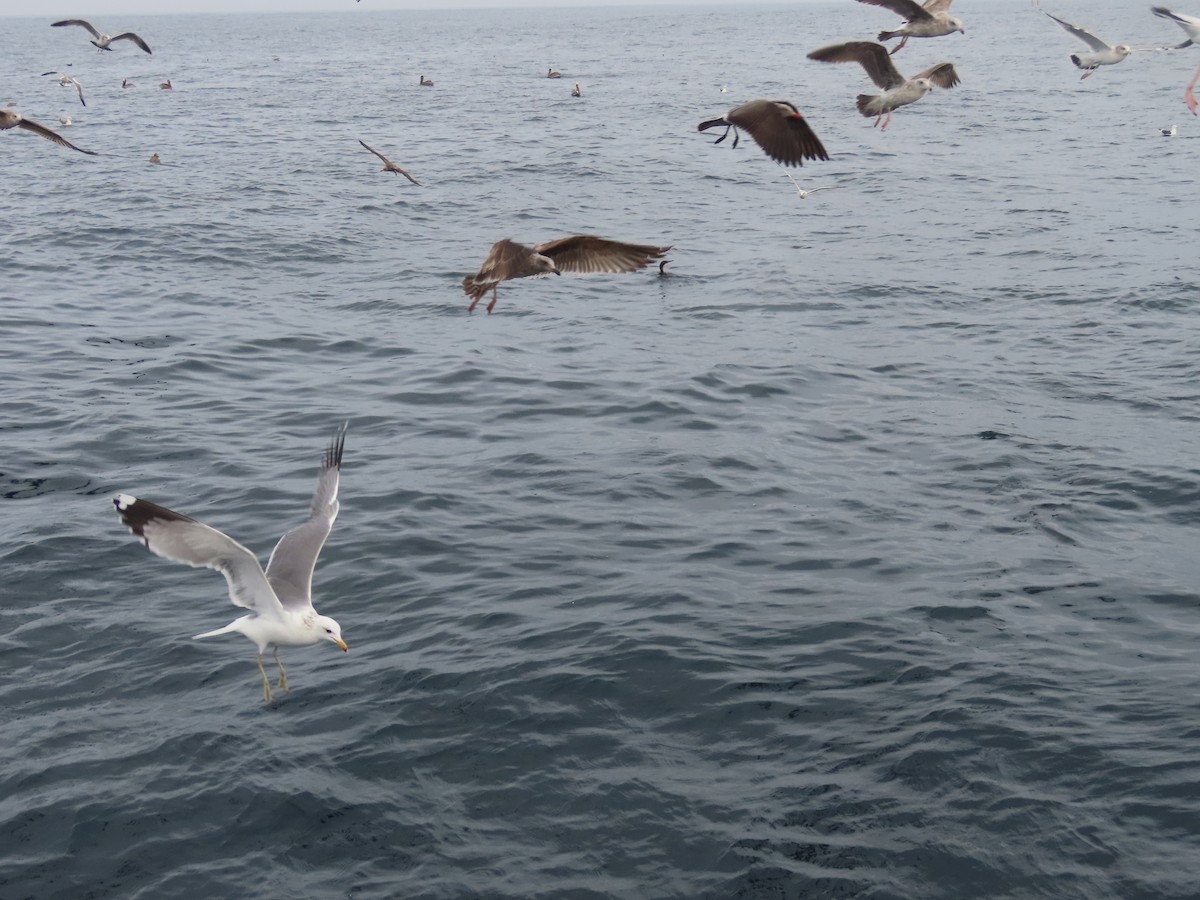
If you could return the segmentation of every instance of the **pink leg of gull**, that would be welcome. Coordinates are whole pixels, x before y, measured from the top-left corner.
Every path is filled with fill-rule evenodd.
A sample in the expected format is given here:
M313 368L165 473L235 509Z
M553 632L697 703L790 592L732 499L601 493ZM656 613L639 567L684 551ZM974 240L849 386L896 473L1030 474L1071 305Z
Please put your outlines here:
M1198 67L1196 72L1185 90L1185 100L1189 109L1193 115L1197 115L1197 110L1198 104L1194 92L1194 87L1200 79L1200 67Z
M891 110L887 114L886 119L882 122L881 130L886 130L889 123L892 115Z
M493 288L493 298L486 308L486 313L491 314L494 307L497 301L497 291L498 285Z
M889 53L889 55L893 55L903 48L906 44L908 39L909 39L909 35L905 35L902 39L900 43L893 48Z

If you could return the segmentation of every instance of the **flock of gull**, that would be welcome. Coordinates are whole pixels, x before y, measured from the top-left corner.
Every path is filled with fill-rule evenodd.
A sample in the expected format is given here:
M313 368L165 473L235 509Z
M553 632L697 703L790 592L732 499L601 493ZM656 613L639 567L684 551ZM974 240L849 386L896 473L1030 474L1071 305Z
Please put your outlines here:
M316 613L310 595L314 566L339 510L337 497L346 426L341 427L323 456L308 519L281 537L264 570L255 554L232 538L185 515L121 492L112 500L122 521L153 553L178 563L214 569L226 577L231 602L250 611L225 627L195 636L199 638L239 632L256 644L265 700L272 700L271 684L263 667L263 654L271 649L279 669L279 688L288 690L287 678L278 654L279 647L311 645L327 641L346 651L338 622ZM961 82L952 62L940 62L906 78L892 59L910 40L966 33L962 21L949 13L952 0L856 0L861 3L887 9L905 18L902 25L880 32L876 41L857 40L822 47L807 54L814 62L858 64L880 92L856 96L857 111L885 130L894 112L923 98L930 90L952 88ZM470 299L469 312L491 291L488 313L495 307L498 286L507 280L569 273L629 273L658 262L663 275L669 246L634 244L578 233L527 246L506 238L495 243L477 272L463 278L462 289ZM757 98L734 107L722 116L699 123L700 133L723 127L718 145L732 134L735 148L744 131L768 157L784 167L800 167L805 160L829 160L827 150L797 107L787 100ZM1136 51L1184 49L1200 42L1200 19L1154 5L1153 15L1171 20L1185 31L1188 40L1174 46L1134 48L1126 44L1111 45L1087 30L1046 13L1057 24L1089 46L1069 58L1086 79L1103 66L1118 64ZM133 31L107 35L80 18L53 22L52 27L78 26L88 31L98 52L114 51L113 43L125 41L150 54L150 46ZM0 113L0 130L21 128L82 154L97 155L74 145L45 126L4 108ZM421 185L414 176L361 139L359 144L383 163L383 172L402 175L414 185ZM69 73L50 71L61 86L74 89L85 107L83 85ZM1200 67L1185 89L1185 100L1193 115L1198 111L1194 88L1200 77ZM830 186L805 189L784 169L801 200ZM418 85L431 88L434 82L421 75ZM561 73L550 67L545 77L561 79ZM885 42L898 38L899 42L889 50ZM577 82L571 96L583 96ZM1175 125L1162 134L1176 134Z

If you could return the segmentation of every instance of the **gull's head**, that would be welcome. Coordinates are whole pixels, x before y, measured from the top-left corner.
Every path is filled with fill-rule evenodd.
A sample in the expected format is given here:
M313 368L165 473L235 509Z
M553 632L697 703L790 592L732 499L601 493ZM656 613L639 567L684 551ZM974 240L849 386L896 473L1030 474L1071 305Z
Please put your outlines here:
M1113 48L1116 53L1123 57L1126 56L1134 50L1131 46L1124 44L1120 44Z
M919 78L914 80L914 84L920 88L924 92L928 92L934 88L933 82L928 78Z
M315 626L319 631L321 637L331 642L343 651L348 651L348 646L342 638L339 624L333 619L326 616L319 615L314 619Z
M962 21L956 17L952 17L947 21L954 29L956 31L965 35L965 29Z
M547 274L561 274L558 270L554 262L551 258L541 254L534 254L533 259L533 263L538 273Z

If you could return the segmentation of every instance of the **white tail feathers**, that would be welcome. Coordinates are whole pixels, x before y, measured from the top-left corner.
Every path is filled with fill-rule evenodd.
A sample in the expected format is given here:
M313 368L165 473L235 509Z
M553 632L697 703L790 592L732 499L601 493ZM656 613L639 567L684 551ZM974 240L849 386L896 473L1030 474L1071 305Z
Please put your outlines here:
M191 639L195 640L240 631L237 627L238 620L224 627L216 630L196 635Z

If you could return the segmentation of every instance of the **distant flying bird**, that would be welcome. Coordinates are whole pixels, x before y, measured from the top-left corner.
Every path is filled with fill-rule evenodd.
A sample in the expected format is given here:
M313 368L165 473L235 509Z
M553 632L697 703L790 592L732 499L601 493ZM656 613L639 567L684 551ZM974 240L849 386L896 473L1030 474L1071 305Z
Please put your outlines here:
M420 86L434 86L434 82L431 80L426 78L421 74L419 82Z
M1175 136L1177 133L1177 125L1173 124L1170 128L1166 128L1160 129L1161 136Z
M1151 11L1157 16L1170 19L1182 28L1187 36L1187 41L1168 49L1183 49L1200 42L1200 18L1190 15L1176 13L1164 7L1154 6ZM1192 114L1196 115L1198 106L1197 99L1194 94L1194 89L1200 78L1200 68L1199 66L1185 90L1185 101Z
M580 83L576 82L572 91L571 94L572 97L581 97L581 92Z
M389 172L393 172L402 175L415 185L420 186L420 183L406 170L396 165L380 152L367 145L360 139L360 143L363 147L376 156L384 163L384 168L380 171Z
M961 20L949 14L948 10L953 0L928 0L923 5L911 0L857 0L859 2L889 9L905 18L906 22L895 30L881 32L878 36L878 41L883 42L895 37L902 37L901 42L890 51L893 55L905 46L910 37L938 37L958 32L966 34Z
M784 169L784 172L796 189L797 194L800 199L806 199L812 194L819 191L831 189L836 186L825 186L808 189L802 189L791 173Z
M18 113L6 109L0 111L0 131L11 129L17 127L27 130L46 138L55 143L88 155L99 155L92 151L84 150L74 145L48 128L40 124L24 118Z
M1084 72L1080 80L1086 79L1102 65L1114 65L1121 62L1134 52L1143 52L1160 48L1134 48L1126 44L1111 45L1085 29L1055 17L1049 13L1044 13L1067 31L1086 43L1094 51L1070 55L1070 59L1075 66Z
M732 128L734 136L733 147L738 147L738 128L744 129L771 159L788 166L801 166L803 159L829 160L829 156L821 142L795 106L786 100L755 99L732 109L723 117L699 123L698 130L702 132L710 128L724 126L726 132L713 143L718 144L725 140Z
M82 91L82 85L78 80L69 75L55 71L42 73L43 76L55 75L59 76L58 83L64 87L73 86L77 90L80 101L83 106L86 106Z
M463 278L463 291L472 299L467 312L471 312L490 288L494 295L486 308L489 315L496 303L498 284L507 280L563 273L625 273L637 270L664 256L670 247L630 244L588 235L573 235L528 247L508 239L495 242L478 273Z
M159 85L160 89L167 90L172 90L173 88L170 78L164 82Z
M946 62L932 66L907 80L895 67L886 48L880 43L859 41L829 46L810 52L807 58L829 63L856 62L860 64L868 76L884 92L877 95L860 94L856 99L857 108L864 117L876 116L875 125L886 129L894 110L917 101L934 87L949 88L961 83L952 63Z
M133 32L124 32L114 35L103 34L93 27L89 22L79 19L69 19L52 23L52 27L73 26L80 26L88 30L96 38L90 42L100 50L112 50L111 43L120 40L130 40L148 54L152 52L143 39Z
M548 78L561 78L561 73L549 67L547 75Z

